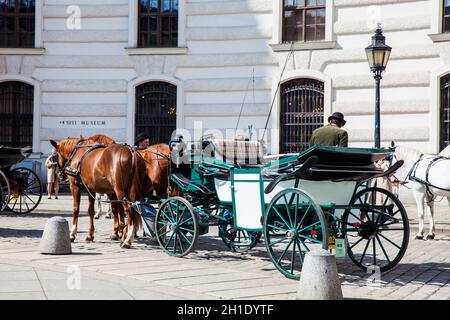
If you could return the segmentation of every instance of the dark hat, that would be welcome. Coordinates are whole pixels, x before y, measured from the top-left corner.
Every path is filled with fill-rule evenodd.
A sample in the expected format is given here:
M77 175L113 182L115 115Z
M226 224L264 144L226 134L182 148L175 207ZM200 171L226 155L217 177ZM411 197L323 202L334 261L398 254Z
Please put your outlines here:
M151 138L145 133L140 133L136 136L135 143L136 145L143 140Z
M344 119L344 115L342 113L338 112L334 112L328 119L328 122L333 119L338 121L339 122L343 125L347 124L346 123L346 121Z

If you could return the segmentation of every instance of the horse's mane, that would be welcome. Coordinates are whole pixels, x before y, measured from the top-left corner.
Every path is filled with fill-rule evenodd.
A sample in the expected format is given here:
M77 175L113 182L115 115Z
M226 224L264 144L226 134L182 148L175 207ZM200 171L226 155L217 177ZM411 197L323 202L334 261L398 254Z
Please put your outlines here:
M105 135L99 134L92 136L87 139L90 140L94 141L98 143L105 144L113 144L117 143L111 138Z
M68 137L68 138L61 140L58 144L58 148L62 154L68 157L69 157L72 152L79 143L85 141L85 139L84 138L80 138Z

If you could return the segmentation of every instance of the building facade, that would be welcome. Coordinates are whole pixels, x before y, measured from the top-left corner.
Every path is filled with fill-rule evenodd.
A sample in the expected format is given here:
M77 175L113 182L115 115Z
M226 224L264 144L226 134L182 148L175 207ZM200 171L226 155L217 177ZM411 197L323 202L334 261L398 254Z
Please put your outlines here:
M155 142L166 141L174 128L185 128L192 132L196 127L224 131L237 127L245 131L251 124L258 139L267 123L269 130L266 136L271 153L297 151L307 146L312 129L323 124L332 112L339 111L345 113L351 146L373 146L374 81L370 73L364 50L369 45L377 22L382 23L387 44L392 47L392 54L382 81L381 128L382 147L392 141L428 152L437 152L450 142L450 32L450 1L444 0L132 0L0 0L0 144L17 146L32 145L36 158L48 154L51 148L49 140L82 135L105 134L119 141L132 144L136 133L146 131Z

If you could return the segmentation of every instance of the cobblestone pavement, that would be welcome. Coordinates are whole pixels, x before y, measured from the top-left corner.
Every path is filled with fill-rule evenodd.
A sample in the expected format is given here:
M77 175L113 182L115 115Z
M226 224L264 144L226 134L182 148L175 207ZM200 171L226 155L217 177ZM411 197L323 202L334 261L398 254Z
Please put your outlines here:
M294 299L299 282L287 279L277 271L270 260L262 243L246 254L231 253L217 236L217 229L211 228L209 234L201 237L196 251L181 259L167 256L149 238L139 238L130 250L121 249L118 242L108 240L112 227L112 220L103 218L95 221L96 231L94 244L85 242L87 223L86 208L82 206L78 238L72 245L73 254L65 256L51 256L38 254L38 246L46 220L55 215L63 216L71 222L71 201L67 196L59 200L45 201L35 213L26 215L0 214L0 299L211 299ZM345 298L370 299L450 299L450 231L443 231L432 241L413 240L414 231L407 251L399 266L381 276L381 285L372 287L368 285L369 275L359 269L347 258L338 260L338 268ZM79 288L72 280L79 267L81 279Z

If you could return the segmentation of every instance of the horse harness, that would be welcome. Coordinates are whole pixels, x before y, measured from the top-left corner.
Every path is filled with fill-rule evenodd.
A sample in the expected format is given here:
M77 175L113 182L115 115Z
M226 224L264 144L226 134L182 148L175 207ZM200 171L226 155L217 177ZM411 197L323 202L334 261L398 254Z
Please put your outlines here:
M450 190L435 186L429 182L429 173L433 165L442 160L449 160L449 158L441 156L436 157L431 160L427 167L425 174L425 180L421 179L416 176L416 172L419 164L423 159L424 154L421 154L417 161L413 165L407 175L406 180L414 181L419 183L425 185L426 188L427 200L428 203L432 202L438 197L431 192L430 187L438 189L444 191L450 192Z
M84 187L89 191L84 182L81 176L82 165L83 161L87 156L89 154L94 150L108 147L104 144L97 144L88 146L84 146L79 143L74 149L71 154L61 171L66 174L75 178L75 182L78 187ZM89 148L85 151L80 159L76 168L71 167L71 165L73 158L80 148L84 147L88 147Z

